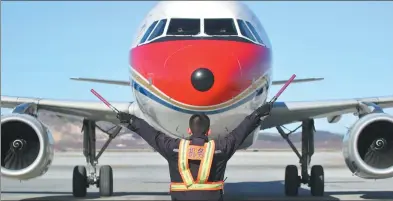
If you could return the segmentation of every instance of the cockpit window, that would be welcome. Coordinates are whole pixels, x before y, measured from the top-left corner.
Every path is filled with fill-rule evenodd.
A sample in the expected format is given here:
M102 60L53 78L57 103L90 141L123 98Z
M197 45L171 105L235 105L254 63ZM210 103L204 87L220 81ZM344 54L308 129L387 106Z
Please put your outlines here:
M154 28L158 22L159 21L154 21L146 31L141 40L140 43L144 43L147 39Z
M167 21L168 20L164 19L160 21L157 25L152 33L148 39L149 41L156 38L160 36L164 33L165 26Z
M255 42L256 42L256 40L252 33L251 32L248 28L244 21L240 20L237 20L241 34L247 38Z
M246 21L245 21L248 26L255 37L259 43L263 44L263 41L254 27L250 22Z
M204 19L204 29L206 34L209 35L237 35L236 26L235 28L234 20L232 19Z
M200 33L200 19L171 19L169 23L168 32L167 30L167 35L196 35Z

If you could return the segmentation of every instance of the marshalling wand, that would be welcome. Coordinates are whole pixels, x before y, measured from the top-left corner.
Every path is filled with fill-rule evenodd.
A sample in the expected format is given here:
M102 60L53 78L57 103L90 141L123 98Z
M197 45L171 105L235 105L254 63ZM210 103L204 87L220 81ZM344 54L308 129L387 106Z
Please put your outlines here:
M275 102L278 98L285 90L294 79L295 79L296 75L294 73L291 77L278 92L269 102L271 104ZM104 98L97 92L93 89L89 90L100 100L113 111L117 114L121 112L112 105Z

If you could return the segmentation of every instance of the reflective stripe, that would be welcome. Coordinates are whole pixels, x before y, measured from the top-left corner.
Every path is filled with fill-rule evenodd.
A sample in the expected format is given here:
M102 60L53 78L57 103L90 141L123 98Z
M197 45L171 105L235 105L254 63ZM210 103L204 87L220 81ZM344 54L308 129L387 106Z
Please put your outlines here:
M204 156L201 162L199 169L197 181L200 184L207 182L209 176L214 154L215 146L215 144L213 140L212 140L207 143L205 143L205 147L206 151Z
M179 151L178 155L179 159L178 165L179 171L184 183L188 186L191 186L194 182L192 175L189 169L189 167L187 155L188 146L190 142L190 141L182 139L180 142Z
M198 173L197 183L196 181L195 183L188 164L188 157L189 147L190 141L188 140L181 139L179 144L178 161L178 165L179 171L184 183L171 183L171 191L177 191L200 190L218 190L223 189L223 182L207 182L209 177L212 163L215 151L215 142L212 140L207 143L205 143L204 147L206 151L201 161Z
M221 150L217 150L213 153L218 154L222 153L222 151ZM179 149L173 149L173 152L179 152Z
M202 184L194 184L189 187L181 183L172 183L171 186L171 191L184 191L201 190L219 190L223 189L223 182L210 182L212 183Z

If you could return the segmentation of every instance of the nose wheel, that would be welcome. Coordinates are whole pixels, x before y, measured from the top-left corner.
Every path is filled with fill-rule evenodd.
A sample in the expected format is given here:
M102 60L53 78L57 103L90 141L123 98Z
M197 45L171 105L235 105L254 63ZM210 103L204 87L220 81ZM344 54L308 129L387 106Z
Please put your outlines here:
M302 151L301 155L297 149L289 139L289 135L294 132L300 127L289 133L285 133L281 127L276 127L281 136L287 141L289 145L298 157L300 161L301 172L299 177L298 168L296 165L288 165L285 170L285 196L297 196L299 187L303 184L308 184L312 196L324 196L324 171L322 165L313 165L309 175L308 168L310 164L311 158L314 152L314 121L311 119L303 121L302 126Z

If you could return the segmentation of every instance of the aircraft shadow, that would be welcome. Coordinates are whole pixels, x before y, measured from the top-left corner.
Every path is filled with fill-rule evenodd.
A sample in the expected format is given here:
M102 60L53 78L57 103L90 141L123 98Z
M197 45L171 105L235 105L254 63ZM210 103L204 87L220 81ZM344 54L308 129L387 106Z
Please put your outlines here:
M286 197L284 194L284 188L283 181L268 181L266 182L250 182L228 183L225 184L224 200L316 200L320 201L335 200L346 200L344 199L336 198L345 195L358 195L362 199L392 200L393 196L393 191L326 191L324 197L312 197L309 189L301 188L299 190L299 196L295 197ZM25 201L32 200L81 200L96 199L100 197L98 192L88 192L86 198L74 198L70 192L54 192L36 191L32 192L8 191L2 191L2 193L25 194L32 194L32 198L20 199ZM139 199L131 196L169 196L164 200L170 199L169 192L114 192L113 197L101 198L102 199L107 200L126 199ZM161 183L159 182L146 182L149 183ZM41 194L47 194L47 196L41 196ZM34 195L40 195L39 197L35 197Z

